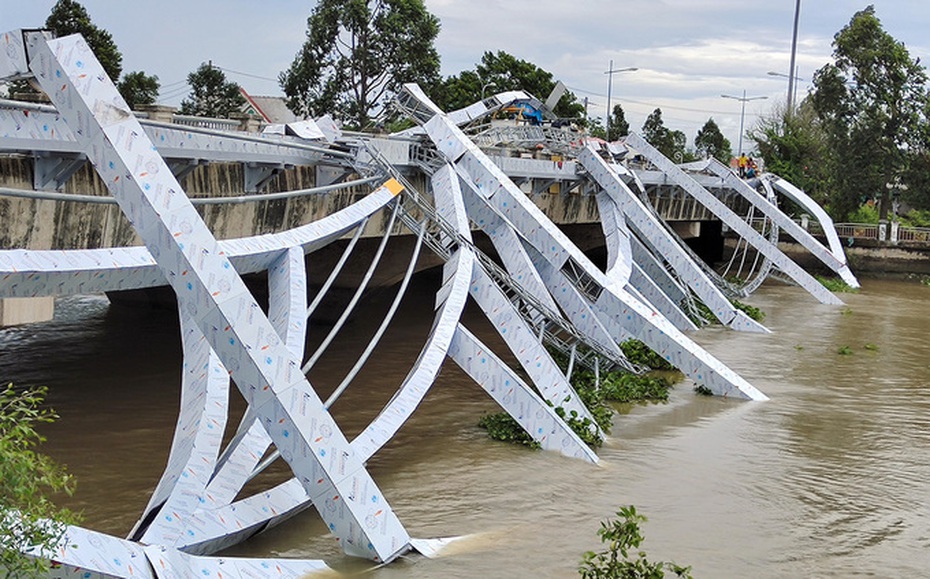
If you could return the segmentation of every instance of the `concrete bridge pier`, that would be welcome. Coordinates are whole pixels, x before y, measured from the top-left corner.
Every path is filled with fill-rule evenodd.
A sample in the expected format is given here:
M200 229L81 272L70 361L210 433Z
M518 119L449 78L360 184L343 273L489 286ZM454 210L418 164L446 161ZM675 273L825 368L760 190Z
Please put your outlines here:
M10 326L51 320L54 314L54 296L49 296L31 298L10 298L0 299L0 327Z

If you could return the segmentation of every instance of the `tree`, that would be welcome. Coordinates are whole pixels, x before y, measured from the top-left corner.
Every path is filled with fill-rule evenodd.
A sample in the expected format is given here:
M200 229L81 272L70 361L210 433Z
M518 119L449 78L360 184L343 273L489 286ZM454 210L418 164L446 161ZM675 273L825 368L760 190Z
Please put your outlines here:
M188 75L188 83L191 87L191 93L189 98L182 100L181 113L189 115L222 118L228 118L230 114L239 110L246 102L240 91L239 86L235 83L227 81L224 73L209 63L204 63L195 71Z
M609 120L606 140L610 141L614 141L626 136L629 134L629 124L625 118L625 114L621 105L617 104L613 108L612 114Z
M586 130L591 137L600 138L606 140L607 134L600 118L598 117L591 117L587 119Z
M828 205L832 179L830 171L830 147L822 124L809 100L805 100L789 115L783 107L775 107L768 116L763 116L749 134L750 139L754 141L767 170L782 177L803 190L822 205Z
M925 129L928 104L927 73L918 60L911 59L906 47L883 30L872 5L854 14L848 24L834 36L834 62L826 65L816 72L811 100L828 136L834 190L830 203L836 217L845 217L865 200L879 198L880 218L886 219L891 203L891 188L906 184L903 180L915 177L909 173L910 165L925 147Z
M49 549L60 540L67 524L76 523L78 517L66 509L59 509L46 497L45 492L73 492L74 480L63 468L46 456L35 452L34 447L45 440L35 429L39 424L52 422L58 416L43 404L46 388L37 388L18 391L10 384L0 394L0 568L6 572L5 577L30 577L39 575L47 568L47 561L30 557L23 553L34 547Z
M714 119L710 118L698 132L694 142L696 152L706 158L713 157L725 164L729 164L732 154L731 143L724 137Z
M45 23L45 27L54 32L56 36L60 37L76 33L81 33L110 78L115 82L120 76L122 69L122 56L109 32L99 28L93 24L85 8L75 0L58 0L52 9Z
M404 83L415 82L428 87L439 82L440 57L433 44L440 28L439 20L427 10L423 0L320 0L308 18L307 39L289 68L279 75L279 82L287 98L287 105L296 115L313 116L329 113L360 130L367 127L373 117L383 111L388 101Z
M445 111L460 109L495 93L513 90L522 90L544 101L557 85L551 73L528 61L523 60L503 51L494 52L486 51L474 70L462 71L459 75L449 77L437 85L430 93L437 105ZM569 90L559 100L553 112L561 118L582 120L584 116L584 107Z
M142 70L125 74L118 84L117 88L131 109L135 109L139 105L154 104L158 96L160 87L158 76L147 76Z
M656 108L646 119L643 126L643 138L662 153L663 155L676 162L684 162L693 160L691 155L686 150L687 138L683 132L676 130L671 130L665 127L662 117L662 112L660 108Z
M445 111L451 111L463 108L482 99L483 95L483 90L492 89L492 94L496 91L482 80L475 70L465 70L456 75L450 76L433 86L428 93L432 100L441 109Z
M662 118L662 112L660 108L656 108L645 120L642 129L644 139L651 144L658 148L667 138L668 129L664 125Z

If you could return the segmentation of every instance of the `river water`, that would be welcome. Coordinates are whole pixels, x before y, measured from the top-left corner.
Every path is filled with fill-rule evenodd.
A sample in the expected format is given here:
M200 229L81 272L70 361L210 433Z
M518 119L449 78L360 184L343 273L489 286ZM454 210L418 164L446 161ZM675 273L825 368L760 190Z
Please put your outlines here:
M692 565L695 577L928 576L930 569L930 363L927 344L930 288L913 281L865 280L860 294L843 294L847 307L821 306L799 288L767 284L747 301L765 310L771 335L742 334L716 327L694 334L696 340L772 398L767 402L750 403L695 395L688 381L675 386L668 404L620 408L598 466L488 440L475 424L480 414L494 410L494 403L448 362L415 418L368 465L410 534L419 537L468 536L441 558L406 557L366 577L573 577L583 551L599 549L598 523L630 503L649 519L642 529L649 558ZM164 466L177 412L180 354L177 324L171 312L134 312L108 305L103 296L61 299L54 322L0 330L0 379L21 384L45 384L61 420L46 428L44 451L66 464L78 480L78 492L64 503L83 512L88 527L123 536L130 530ZM379 353L361 376L365 387L352 386L332 411L350 436L364 426L400 383L430 326L431 280L415 288ZM230 551L230 555L322 558L339 571L362 571L370 564L345 558L312 510ZM363 348L376 322L379 299L374 299L310 376L325 396ZM286 469L277 464L266 478L266 485L287 477Z

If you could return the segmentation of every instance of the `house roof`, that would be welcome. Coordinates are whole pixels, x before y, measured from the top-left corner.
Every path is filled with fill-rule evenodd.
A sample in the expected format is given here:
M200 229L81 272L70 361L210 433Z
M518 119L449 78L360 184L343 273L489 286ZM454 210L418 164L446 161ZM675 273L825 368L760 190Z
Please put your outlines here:
M244 88L240 87L240 91L246 100L246 104L243 107L243 112L260 116L266 123L288 123L301 119L287 108L284 97L270 96L250 95Z

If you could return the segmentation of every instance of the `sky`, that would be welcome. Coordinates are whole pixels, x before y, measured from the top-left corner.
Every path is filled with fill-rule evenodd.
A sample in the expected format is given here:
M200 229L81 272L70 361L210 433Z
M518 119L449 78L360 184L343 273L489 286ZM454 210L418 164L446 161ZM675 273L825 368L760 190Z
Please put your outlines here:
M786 100L791 43L796 0L425 0L428 10L440 19L441 30L436 40L444 77L475 67L484 52L502 50L549 71L581 99L588 98L588 115L603 117L607 109L608 81L612 78L611 103L622 104L633 131L639 131L647 115L661 107L666 127L685 132L690 147L699 128L712 117L737 151L742 102L720 96L746 97L744 123L746 130ZM160 0L156 3L137 0L80 0L96 26L109 30L123 55L124 72L140 70L158 76L162 87L161 103L176 105L187 95L186 75L209 60L253 95L281 95L276 78L290 63L305 39L307 17L316 3L312 0ZM802 98L815 71L831 60L832 38L870 0L801 0L797 55L798 95ZM913 58L930 63L930 3L925 0L871 0L886 32L905 44ZM55 0L0 0L0 30L42 27ZM606 75L611 60L615 69L635 67L639 70Z

